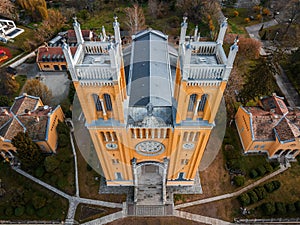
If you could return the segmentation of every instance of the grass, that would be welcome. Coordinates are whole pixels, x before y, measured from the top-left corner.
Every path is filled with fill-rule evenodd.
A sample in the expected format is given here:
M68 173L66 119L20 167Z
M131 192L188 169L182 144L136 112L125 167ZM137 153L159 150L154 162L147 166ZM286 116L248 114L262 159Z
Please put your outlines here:
M0 219L5 220L56 220L60 221L65 219L66 211L67 213L68 202L67 200L46 189L30 180L20 175L16 172L12 170L8 164L0 161L0 176L2 187L6 190L6 194L1 198L0 205ZM32 199L36 198L36 196L39 196L46 200L44 208L48 211L46 215L42 216L38 216L39 209L32 208L32 204ZM15 209L21 206L32 209L33 214L30 214L25 211L24 215L18 216L14 215ZM9 207L13 211L12 215L7 215L7 210Z
M15 80L17 81L19 85L19 89L18 90L13 97L15 97L19 96L20 93L25 83L26 83L27 77L26 75L17 75L16 77L15 75Z
M246 26L250 26L261 22L261 21L254 19L247 23L245 20L245 18L249 18L251 16L256 17L257 13L250 9L251 10L244 8L235 9L233 8L224 8L223 11L224 15L228 18L228 23L230 27L229 33L240 34L247 34L247 32L245 29ZM236 11L240 14L238 16L234 16L234 11ZM264 21L269 20L270 18L266 16L264 16Z
M100 218L107 215L120 211L121 209L114 208L110 208L99 206L93 205L79 204L77 207L75 215L75 220L81 223L87 222L95 219Z
M126 195L114 194L99 194L99 192L100 182L99 182L101 175L96 172L89 167L75 143L78 163L78 170L79 184L80 196L86 198L96 199L98 200L114 202L121 203L125 201L126 201ZM96 177L98 177L98 180L96 180Z

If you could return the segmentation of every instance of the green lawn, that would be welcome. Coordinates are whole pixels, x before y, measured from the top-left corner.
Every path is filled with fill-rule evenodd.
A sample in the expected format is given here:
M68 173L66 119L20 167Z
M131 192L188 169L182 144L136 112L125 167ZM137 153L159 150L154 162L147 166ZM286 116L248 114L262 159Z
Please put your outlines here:
M56 220L60 221L65 219L65 216L67 212L68 205L68 201L61 197L26 178L13 171L8 164L1 161L0 164L0 177L2 186L7 193L2 197L0 197L0 218L3 220Z
M25 75L18 75L16 76L15 77L15 78L19 85L19 88L17 92L16 92L14 97L20 96L19 95L27 79L27 76Z

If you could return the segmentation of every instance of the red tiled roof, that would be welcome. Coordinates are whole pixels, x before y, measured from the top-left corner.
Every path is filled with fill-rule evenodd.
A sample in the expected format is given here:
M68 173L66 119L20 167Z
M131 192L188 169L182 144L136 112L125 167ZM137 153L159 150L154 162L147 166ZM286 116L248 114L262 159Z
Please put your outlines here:
M254 138L257 140L264 140L275 139L275 130L278 135L278 138L282 141L292 140L293 139L300 136L300 108L288 108L280 97L273 95L273 96L262 99L260 103L261 107L244 107L246 111L252 114L252 126Z
M38 106L39 98L27 95L23 95L15 99L15 101L9 112L9 108L1 108L0 115L0 135L7 140L11 140L16 134L20 132L28 131L30 137L35 141L40 140L45 140L47 132L48 127L47 127L49 116L53 111L52 107L42 105L42 102L40 102L40 106ZM14 114L13 116L12 111Z
M76 35L74 30L68 30L67 37L68 38L67 41L68 43L72 43L77 42ZM90 41L90 39L92 34L90 30L81 30L83 38L86 41Z
M61 47L39 47L38 49L37 60L38 62L57 61L65 62L65 59L64 54ZM74 56L76 52L77 47L70 47L71 53Z
M28 110L30 111L34 110L37 106L40 100L39 97L29 96L31 95L24 95L16 98L14 103L12 107L11 108L11 112L15 114L16 115L20 114L25 113L25 109L27 112Z

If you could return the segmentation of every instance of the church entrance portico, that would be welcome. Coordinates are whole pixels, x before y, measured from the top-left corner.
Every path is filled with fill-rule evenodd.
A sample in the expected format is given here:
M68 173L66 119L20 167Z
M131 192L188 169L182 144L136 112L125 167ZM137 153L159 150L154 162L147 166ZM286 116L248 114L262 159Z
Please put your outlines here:
M134 180L134 202L138 205L161 205L165 203L166 189L166 183L167 163L151 162L144 162L137 164L136 163L134 158L132 161Z

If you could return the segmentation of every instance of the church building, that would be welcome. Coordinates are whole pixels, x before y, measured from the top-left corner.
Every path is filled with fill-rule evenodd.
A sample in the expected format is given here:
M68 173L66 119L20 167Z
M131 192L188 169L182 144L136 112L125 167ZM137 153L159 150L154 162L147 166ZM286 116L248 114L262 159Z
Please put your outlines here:
M158 184L162 193L162 202L166 202L166 188L170 186L190 186L194 185L196 175L211 132L215 125L214 120L230 75L238 48L237 41L230 47L230 51L227 57L222 46L227 27L227 20L222 22L217 40L208 42L201 42L197 26L193 36L186 36L188 25L186 16L182 22L178 49L173 48L168 42L168 36L157 30L149 29L141 31L133 35L130 45L122 46L119 24L116 17L113 25L114 33L112 37L106 35L105 30L101 35L101 41L87 41L83 39L79 23L75 20L73 25L77 39L77 48L74 54L66 43L62 46L65 57L80 103L85 120L85 125L89 132L92 140L108 186L133 186L135 190L134 201L137 201L138 187L145 183Z

